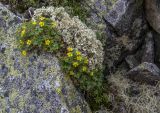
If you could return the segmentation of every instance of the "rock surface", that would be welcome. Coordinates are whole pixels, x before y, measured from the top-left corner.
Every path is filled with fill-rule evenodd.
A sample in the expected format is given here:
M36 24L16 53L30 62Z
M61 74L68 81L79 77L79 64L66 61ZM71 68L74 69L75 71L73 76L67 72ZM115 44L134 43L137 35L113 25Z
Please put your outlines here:
M159 33L160 33L160 1L158 0L145 0L145 10L147 19L149 23L153 28L155 30Z
M138 82L151 84L152 85L156 84L159 80L160 82L160 69L154 64L146 62L143 63L129 71L126 75L127 76L133 80Z
M108 14L105 18L107 23L105 24L112 26L113 29L108 28L110 29L105 33L109 36L111 36L106 39L106 46L105 50L106 54L106 60L105 58L106 64L107 66L108 64L108 68L115 67L123 62L128 55L132 55L136 53L137 50L141 47L143 43L145 38L144 36L146 33L148 28L147 25L146 21L144 17L142 5L143 1L136 2L138 1L134 0L118 0L112 10L110 10ZM114 35L110 35L110 33L111 31L111 34L115 34Z
M118 0L114 7L109 13L106 17L106 19L116 30L119 34L129 33L132 28L133 23L137 21L137 18L141 18L143 12L142 7L143 0L138 1L136 0Z
M11 19L16 16L8 10L0 3L0 17L4 21L0 21L0 25L1 29L0 34L0 112L5 113L50 113L91 113L90 109L85 101L81 96L79 92L77 92L70 79L68 79L62 72L58 60L54 55L41 53L41 55L37 55L36 53L30 54L26 57L22 57L21 53L17 48L17 43L15 33L17 26L18 26L17 21L13 21L12 24L9 24ZM4 15L1 13L5 12L7 16L6 20Z
M154 45L154 41L153 37L152 32L148 32L145 38L145 44L143 45L145 45L143 54L142 59L141 63L142 62L147 62L154 63L155 53Z

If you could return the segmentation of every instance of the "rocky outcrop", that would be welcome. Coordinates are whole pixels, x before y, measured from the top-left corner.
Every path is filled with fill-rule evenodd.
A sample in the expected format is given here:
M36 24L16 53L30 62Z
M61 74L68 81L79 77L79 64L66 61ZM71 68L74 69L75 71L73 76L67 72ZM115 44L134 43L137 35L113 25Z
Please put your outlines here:
M17 18L19 17L17 16L12 13L5 7L0 3L0 29L7 30L8 28L13 26L21 22L21 18Z
M36 53L30 53L27 57L23 57L18 49L15 33L16 29L18 26L17 21L9 22L16 16L8 10L0 3L0 17L4 21L0 21L0 25L1 29L0 34L0 112L5 113L19 113L17 112L26 113L34 113L32 112L39 113L76 113L74 112L81 113L91 113L90 109L85 101L81 96L79 92L77 92L75 88L70 79L67 78L63 73L60 68L59 62L55 55L52 55L48 53L41 53L41 55L37 55ZM5 13L5 15L8 15L6 19L2 13Z
M146 62L143 63L129 71L126 75L127 76L133 80L138 82L151 84L152 85L156 84L159 80L160 82L160 69L154 64Z
M123 34L126 33L131 32L132 27L133 23L138 22L137 19L138 18L142 19L142 12L143 14L142 6L143 0L138 1L136 0L118 0L114 7L109 13L106 17L106 19L115 29L119 34Z
M145 7L146 17L149 23L152 27L152 28L158 32L159 34L160 32L160 1L158 0L145 0Z
M147 31L148 27L147 28L147 23L144 17L143 10L143 5L142 7L143 0L138 2L136 1L138 0L118 0L112 10L110 10L108 14L105 18L107 26L107 30L106 33L108 37L106 40L106 46L105 50L106 54L106 58L105 60L107 65L109 69L112 67L116 67L124 61L125 61L126 57L134 54L140 49L144 42L145 38L146 37L144 37ZM130 66L133 67L134 65Z

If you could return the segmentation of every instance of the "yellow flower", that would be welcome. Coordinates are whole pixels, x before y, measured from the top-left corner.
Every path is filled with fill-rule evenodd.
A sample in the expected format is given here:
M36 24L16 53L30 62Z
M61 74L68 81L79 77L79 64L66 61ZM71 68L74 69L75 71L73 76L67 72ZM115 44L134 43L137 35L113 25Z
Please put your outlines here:
M73 62L73 64L71 64L75 67L78 67L79 63L77 62Z
M18 41L21 42L19 43L23 45L24 43L22 40Z
M67 54L68 57L72 57L74 55L70 52L68 53Z
M24 50L20 53L24 56L28 55L26 54L28 53Z
M45 45L50 45L51 41L47 39L46 41L45 39Z
M32 24L35 25L38 23L35 21L33 21Z
M74 73L75 72L71 71L70 70L69 75L74 75Z
M81 55L81 52L77 50L76 53L76 55Z
M52 25L53 29L55 27L57 27L57 23L54 21L53 23L52 21Z
M21 37L23 37L25 35L26 31L24 28L21 32Z
M68 52L72 52L73 50L73 48L69 47L67 49Z
M87 67L85 66L83 66L82 69L83 72L86 72L87 71Z
M45 18L46 17L40 16L40 20L43 21Z
M27 40L27 45L31 45L31 40Z
M44 22L39 22L40 27L43 27L44 26Z
M77 59L79 61L83 60L82 59L82 57L81 56L77 56L76 60Z

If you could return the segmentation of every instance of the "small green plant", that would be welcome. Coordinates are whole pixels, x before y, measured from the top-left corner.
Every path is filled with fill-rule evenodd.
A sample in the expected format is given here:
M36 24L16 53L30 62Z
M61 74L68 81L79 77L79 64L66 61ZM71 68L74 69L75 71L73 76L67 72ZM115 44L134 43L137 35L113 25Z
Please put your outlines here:
M93 105L100 104L98 105L104 104L105 101L106 103L106 99L104 95L103 94L104 89L103 88L103 74L102 69L90 69L89 66L89 61L87 57L82 54L79 50L68 47L67 50L66 54L63 58L62 56L61 62L62 68L67 75L71 78L76 86L81 89L82 92L84 92L85 96L88 101L91 101L95 104Z
M56 28L57 27L57 23L48 18L42 16L34 20L27 22L23 23L22 27L20 27L18 31L17 38L19 42L20 49L22 50L22 55L26 56L27 52L28 52L34 49L41 50L49 52L57 52L62 46L63 48L63 42L62 38L60 34Z

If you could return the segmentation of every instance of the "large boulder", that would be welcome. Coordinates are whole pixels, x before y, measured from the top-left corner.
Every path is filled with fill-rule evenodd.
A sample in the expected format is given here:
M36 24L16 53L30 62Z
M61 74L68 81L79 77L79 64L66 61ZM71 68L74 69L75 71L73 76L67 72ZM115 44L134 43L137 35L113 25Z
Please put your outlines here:
M141 64L134 68L129 71L126 75L127 76L133 80L137 82L145 83L153 85L160 81L160 70L156 65L152 63L145 62Z
M7 24L11 19L16 16L8 10L0 3L0 17L4 21L0 21L0 25L1 29L0 34L0 112L5 113L19 113L17 112L26 113L76 113L74 112L81 113L91 113L89 106L77 91L69 78L66 77L61 70L58 59L57 60L56 56L48 53L41 53L41 55L37 55L36 53L31 53L26 57L22 57L21 52L17 48L17 43L15 33L17 26L18 26L17 21L12 21L12 24ZM2 14L4 12L8 15L6 19Z
M118 0L111 10L109 12L105 17L105 21L107 26L106 30L107 29L106 33L108 37L106 40L106 46L105 50L106 56L105 58L106 64L107 65L109 69L113 67L116 67L123 62L128 55L132 55L136 53L139 48L143 45L145 37L144 36L146 33L148 28L147 25L143 11L143 0L138 1L136 0Z
M160 33L160 1L158 0L145 0L145 9L146 17L149 23L153 28L155 30L159 33Z
M143 8L142 6L143 0L138 0L140 1L134 0L118 0L114 7L108 14L106 17L106 19L115 29L119 34L130 33L133 27L133 24L138 22L137 18L142 19Z

